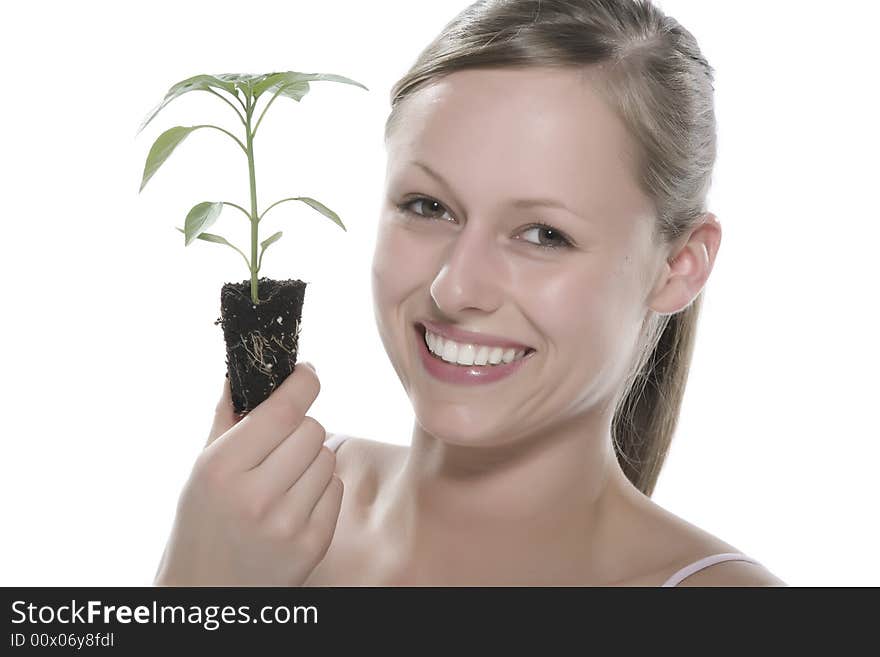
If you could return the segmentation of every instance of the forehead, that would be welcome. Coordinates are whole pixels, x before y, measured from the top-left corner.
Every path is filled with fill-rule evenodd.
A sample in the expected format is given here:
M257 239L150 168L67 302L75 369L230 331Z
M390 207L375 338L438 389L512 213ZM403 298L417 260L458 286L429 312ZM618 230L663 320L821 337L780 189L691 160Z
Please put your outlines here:
M583 69L533 68L469 69L446 75L406 99L399 120L388 139L388 179L415 168L407 163L417 159L440 171L467 204L467 199L552 196L575 206L585 214L608 216L643 213L647 207L634 178L634 144L624 125L595 93L591 78Z

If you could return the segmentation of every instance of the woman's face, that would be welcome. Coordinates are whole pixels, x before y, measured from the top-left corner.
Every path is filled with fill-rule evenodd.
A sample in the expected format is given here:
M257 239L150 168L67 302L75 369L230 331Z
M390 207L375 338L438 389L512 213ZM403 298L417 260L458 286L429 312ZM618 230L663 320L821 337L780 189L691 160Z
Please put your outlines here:
M420 427L441 440L461 445L506 443L594 411L606 412L631 358L645 314L653 278L664 256L652 242L653 214L649 200L637 188L631 163L634 146L624 127L593 92L589 79L572 70L528 68L464 70L446 76L408 99L387 145L386 192L382 207L372 269L375 318L384 347L411 400ZM425 319L510 339L535 349L514 374L493 383L471 386L434 379L421 361L417 324ZM523 199L552 199L567 208L516 203Z

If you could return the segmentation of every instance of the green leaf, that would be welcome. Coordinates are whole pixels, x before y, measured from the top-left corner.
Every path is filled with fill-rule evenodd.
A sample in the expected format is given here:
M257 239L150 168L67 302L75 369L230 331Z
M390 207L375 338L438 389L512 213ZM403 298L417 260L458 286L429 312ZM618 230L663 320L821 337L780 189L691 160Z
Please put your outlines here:
M254 85L253 92L255 100L264 92L274 92L273 98L283 91L283 95L290 97L298 101L309 92L310 87L307 81L296 78L289 77L287 73L277 73L269 76L262 81Z
M158 137L152 146L146 160L139 192L140 193L150 179L178 145L193 131L199 127L190 127L176 126L165 131Z
M227 245L239 253L244 260L249 270L250 268L250 264L247 258L242 251L222 237L218 235L207 233L200 233L197 238L205 241ZM174 227L180 232L186 234L184 230L178 227Z
M301 200L331 219L347 232L347 230L340 219L337 214L313 198L305 197L289 197L275 202L265 209L258 219L258 222L262 220L268 212L270 210L277 205L288 201Z
M273 95L273 99L280 95L292 98L298 102L309 92L310 87L308 82L291 82L278 86Z
M185 246L189 245L214 223L221 212L223 207L223 202L203 202L194 206L187 215L185 222Z
M301 200L335 222L347 232L347 230L340 219L337 214L315 199L307 197L297 197L293 200Z
M254 83L252 89L255 98L257 98L265 91L271 87L273 87L279 82L283 80L283 77L288 73L279 73L275 72L275 73L266 74L263 79Z
M199 239L211 242L225 244L233 248L236 248L225 239L218 235L207 233L200 233L197 238ZM185 234L184 230L178 227L174 227L179 231Z
M235 96L236 88L235 83L224 78L226 76L217 76L201 74L192 77L177 83L170 88L163 99L147 116L138 129L136 134L139 134L166 105L176 98L185 93L197 90L208 90L212 88L224 90Z
M247 96L251 95L252 91L253 85L265 79L269 74L247 74L232 73L228 74L222 74L215 76L220 80L232 84L235 88L241 90Z
M280 230L262 242L261 243L261 248L258 260L257 267L258 272L261 266L263 255L267 247L272 243L278 240L282 236L282 232Z
M278 240L282 235L282 231L279 231L260 243L262 250L264 250L272 243Z
M318 80L333 81L355 85L367 90L366 86L349 78L335 74L303 73L292 71L274 73L266 75L263 80L255 82L252 88L255 99L268 90L293 98L298 101L309 91L308 81L314 81Z

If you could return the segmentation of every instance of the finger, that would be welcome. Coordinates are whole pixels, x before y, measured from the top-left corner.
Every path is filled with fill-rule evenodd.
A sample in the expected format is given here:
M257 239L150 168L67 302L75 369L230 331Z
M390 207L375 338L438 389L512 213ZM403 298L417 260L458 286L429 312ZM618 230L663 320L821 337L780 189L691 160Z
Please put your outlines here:
M220 436L238 423L243 416L240 415L235 412L231 397L231 389L228 375L224 380L223 388L220 400L216 406L213 421L206 444L206 447L216 440Z
M304 525L335 472L336 460L336 454L326 446L322 446L315 458L305 471L283 495L278 506L279 512L284 514L296 526Z
M257 465L288 436L296 430L320 391L320 382L314 370L300 363L295 366L293 371L269 397L259 404L216 441L218 458L227 459L233 470L244 471L249 470Z
M344 486L340 477L334 474L311 513L309 522L313 529L321 536L325 538L328 545L332 540L337 525L344 492Z
M326 439L326 430L313 418L306 415L299 427L283 441L258 465L247 473L248 477L253 479L253 485L263 499L277 499L290 489L315 459Z

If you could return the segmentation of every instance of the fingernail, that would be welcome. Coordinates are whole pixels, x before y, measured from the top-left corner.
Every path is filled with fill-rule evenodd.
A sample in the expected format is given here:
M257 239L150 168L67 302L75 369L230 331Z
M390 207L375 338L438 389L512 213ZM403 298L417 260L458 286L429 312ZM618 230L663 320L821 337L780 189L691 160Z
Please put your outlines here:
M309 367L317 374L317 371L315 366L310 362L304 362L303 364Z

